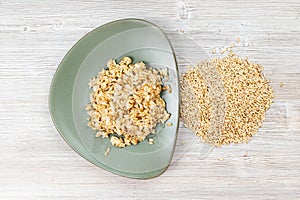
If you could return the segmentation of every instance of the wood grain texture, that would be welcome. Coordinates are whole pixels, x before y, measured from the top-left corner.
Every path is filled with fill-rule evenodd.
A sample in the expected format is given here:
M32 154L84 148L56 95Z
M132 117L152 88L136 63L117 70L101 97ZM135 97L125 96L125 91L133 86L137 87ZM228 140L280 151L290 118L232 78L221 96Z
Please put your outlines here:
M0 199L158 199L300 199L300 31L300 2L296 0L280 2L275 0L265 1L258 0L216 1L143 1L138 0L128 1L72 1L68 0L56 1L8 1L0 0L0 163ZM259 132L249 144L235 145L214 149L204 160L201 150L205 146L185 128L181 126L179 133L179 140L176 150L176 157L167 171L158 178L147 180L137 180L124 178L105 171L94 166L72 151L59 135L52 124L48 111L47 101L50 82L58 65L65 54L77 40L93 29L109 21L129 17L143 18L160 26L169 35L177 54L181 71L187 64L184 55L192 55L193 62L211 55L211 48L227 46L237 38L241 38L241 44L235 49L239 54L263 65L267 76L272 82L276 97L275 102L267 113L266 120ZM197 54L195 46L202 51ZM281 88L280 81L284 84Z

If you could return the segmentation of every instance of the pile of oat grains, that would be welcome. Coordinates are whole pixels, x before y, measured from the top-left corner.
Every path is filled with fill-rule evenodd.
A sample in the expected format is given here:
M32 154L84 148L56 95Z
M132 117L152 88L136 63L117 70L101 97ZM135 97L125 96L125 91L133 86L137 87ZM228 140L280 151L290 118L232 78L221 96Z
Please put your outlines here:
M154 133L157 123L164 123L169 119L170 115L166 110L165 102L160 96L161 91L167 90L171 93L171 88L167 85L163 86L162 79L167 77L167 72L164 70L157 70L153 68L149 68L142 62L138 62L133 65L131 58L125 57L118 63L114 60L108 60L107 68L98 73L98 76L91 79L89 85L92 90L90 94L90 103L87 104L86 109L89 116L87 125L97 132L96 137L110 137L111 144L118 147L123 147L137 144L145 139L149 134Z
M181 94L181 117L185 125L191 129L198 136L205 142L211 145L220 146L235 143L249 142L254 134L256 134L264 119L266 111L270 106L274 97L273 91L269 84L269 80L263 75L263 68L261 65L251 62L246 58L242 58L237 55L229 48L227 55L222 58L216 58L201 63L188 69L186 73L182 74L180 82L181 82L180 90Z

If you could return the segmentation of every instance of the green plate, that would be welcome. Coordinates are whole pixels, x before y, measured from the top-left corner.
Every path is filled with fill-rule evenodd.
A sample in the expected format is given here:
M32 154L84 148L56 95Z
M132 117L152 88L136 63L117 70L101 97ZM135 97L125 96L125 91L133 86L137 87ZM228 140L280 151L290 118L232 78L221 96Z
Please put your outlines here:
M65 140L77 153L90 162L113 173L132 178L150 178L158 176L165 171L171 162L175 147L179 122L179 87L178 70L173 49L166 35L155 25L146 21L138 19L123 19L106 24L94 30L78 41L66 55L60 64L53 78L50 90L49 99L49 108L52 119L58 131ZM172 93L163 92L162 97L166 102L167 110L172 116L166 123L172 122L173 126L166 126L160 123L156 129L158 133L152 136L155 141L153 145L149 145L146 141L142 142L135 146L129 146L124 148L112 147L108 139L94 137L96 133L86 126L87 122L87 114L84 108L89 101L89 90L88 85L89 79L97 75L97 73L105 67L108 60L112 58L119 60L125 55L133 58L133 62L143 61L149 66L156 68L168 68L170 79L166 84L170 85L172 89ZM104 156L104 153L109 146L111 149L108 156Z

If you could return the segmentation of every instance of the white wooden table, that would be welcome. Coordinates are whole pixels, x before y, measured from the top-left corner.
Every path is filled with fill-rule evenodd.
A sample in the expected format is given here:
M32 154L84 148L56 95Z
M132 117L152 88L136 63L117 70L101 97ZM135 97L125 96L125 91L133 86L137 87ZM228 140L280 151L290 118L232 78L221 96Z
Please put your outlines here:
M177 1L173 0L161 1L99 1L95 0L83 1L57 0L47 1L10 1L0 0L0 155L0 199L157 199L300 199L300 2L296 0L281 2L275 0L265 1L260 0L248 1ZM237 38L241 39L240 47L236 48L239 54L263 65L274 89L276 97L275 102L267 113L267 118L262 128L249 144L236 145L215 149L204 159L200 152L203 145L198 139L187 140L193 136L184 128L180 128L175 160L164 174L154 179L146 180L135 180L118 176L96 167L79 156L66 144L54 128L49 115L47 101L49 86L55 70L65 54L77 40L93 29L109 21L130 17L143 18L160 26L168 35L177 51L192 51L183 42L174 39L179 33L197 42L204 52L210 57L212 48L229 45Z

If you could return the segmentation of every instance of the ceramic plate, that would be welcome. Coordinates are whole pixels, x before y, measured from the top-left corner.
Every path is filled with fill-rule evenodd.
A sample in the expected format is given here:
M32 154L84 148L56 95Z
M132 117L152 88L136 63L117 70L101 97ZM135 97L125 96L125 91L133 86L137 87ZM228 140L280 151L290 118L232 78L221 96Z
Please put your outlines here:
M165 34L155 25L146 21L137 19L123 19L106 24L92 31L77 42L66 55L59 66L55 74L51 85L49 97L49 108L52 119L58 131L68 144L80 155L87 160L96 165L111 172L127 177L138 178L151 178L159 175L166 170L171 161L176 143L178 126L179 110L178 71L175 56L171 45ZM166 122L174 124L171 126L165 126L165 124L159 124L156 129L158 134L153 135L155 143L151 145L144 141L135 146L129 146L124 148L112 147L108 139L95 137L95 132L86 126L87 122L87 114L84 108L89 101L89 95L90 91L88 87L89 79L97 75L99 71L106 67L107 60L114 58L118 61L124 56L128 56L132 58L133 62L144 61L148 66L156 68L168 68L170 79L166 84L170 85L172 89L172 93L163 92L162 97L166 101L167 111L171 114L171 118ZM108 147L111 149L107 157L104 153Z

